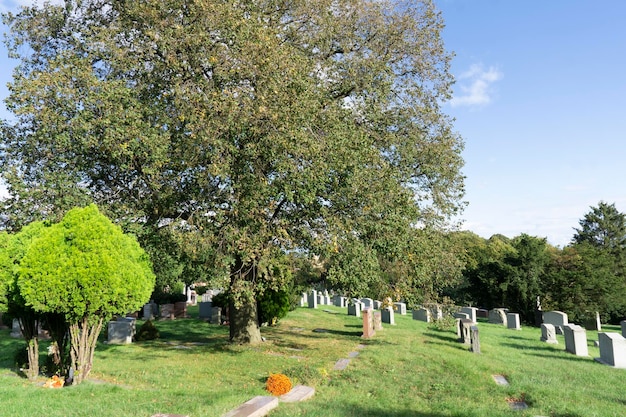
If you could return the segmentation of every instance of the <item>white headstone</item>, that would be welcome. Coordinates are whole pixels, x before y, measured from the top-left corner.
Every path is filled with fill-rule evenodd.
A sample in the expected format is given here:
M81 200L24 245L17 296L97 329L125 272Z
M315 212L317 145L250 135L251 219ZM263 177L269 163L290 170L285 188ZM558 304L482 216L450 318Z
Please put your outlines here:
M558 344L558 340L556 338L556 333L554 325L547 323L542 323L541 326L541 331L542 335L540 339L542 341L552 344Z
M588 350L586 334L586 330L582 327L578 325L574 324L565 324L563 328L565 339L565 343L566 345L565 350L578 356L588 356Z
M386 307L381 310L381 318L383 323L386 323L391 325L395 325L395 321L394 310L392 307Z
M401 302L398 302L394 303L394 308L397 313L401 315L406 315L406 304Z
M519 314L517 313L507 313L507 326L509 329L520 330L521 330Z
M489 316L488 321L489 323L506 325L507 323L506 309L502 308L496 308L489 311Z
M563 326L568 324L568 317L566 313L559 311L547 311L543 313L543 323L546 323L554 325L556 330L557 334L563 334Z
M316 290L312 290L310 294L308 294L308 300L307 300L309 309L310 308L317 308L317 303L318 301L317 296L317 292Z
M431 314L430 310L423 308L415 310L412 311L412 318L415 320L426 322L430 322L431 320Z
M462 307L460 310L461 313L465 313L469 315L469 319L476 323L477 321L477 312L478 308L474 307Z
M600 362L616 368L626 368L626 338L617 333L613 333L599 332L598 334L600 354L600 358L595 359Z

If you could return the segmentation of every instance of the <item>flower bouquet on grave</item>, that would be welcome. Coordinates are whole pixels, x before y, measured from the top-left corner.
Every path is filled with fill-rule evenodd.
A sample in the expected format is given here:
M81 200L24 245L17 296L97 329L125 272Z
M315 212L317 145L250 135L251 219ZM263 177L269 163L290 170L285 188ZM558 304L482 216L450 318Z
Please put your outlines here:
M47 388L62 388L64 385L64 380L59 377L60 376L54 375L44 383L44 387Z
M292 383L290 379L286 375L282 374L270 374L266 382L266 390L273 395L278 396L288 393L292 388Z

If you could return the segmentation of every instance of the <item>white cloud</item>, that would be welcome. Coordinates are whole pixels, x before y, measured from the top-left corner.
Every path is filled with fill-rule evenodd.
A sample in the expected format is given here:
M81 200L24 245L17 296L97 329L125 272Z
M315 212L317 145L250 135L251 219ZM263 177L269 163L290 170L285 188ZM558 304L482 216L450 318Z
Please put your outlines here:
M0 0L0 12L4 13L9 11L15 13L19 11L20 7L25 6L30 6L34 5L41 6L44 4L44 0ZM55 5L60 5L64 4L64 0L49 0L48 3Z
M503 74L496 68L492 66L485 70L481 64L473 64L470 69L459 76L457 83L459 91L455 93L453 97L450 101L451 107L466 106L479 106L491 103L492 85L503 78Z

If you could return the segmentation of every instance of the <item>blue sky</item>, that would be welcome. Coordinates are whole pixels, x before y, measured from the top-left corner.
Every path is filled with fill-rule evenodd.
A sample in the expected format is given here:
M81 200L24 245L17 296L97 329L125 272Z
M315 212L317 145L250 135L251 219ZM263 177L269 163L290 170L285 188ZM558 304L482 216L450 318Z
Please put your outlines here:
M601 201L615 204L619 211L626 212L626 78L626 2L619 0L588 1L568 0L434 0L447 24L443 36L447 49L456 52L451 69L456 78L453 100L445 105L445 111L456 119L455 128L465 138L466 199L469 205L463 216L465 228L485 237L498 233L511 237L524 233L547 238L551 244L563 246L570 241L583 216Z
M455 126L466 142L464 155L468 207L462 217L465 228L487 238L497 232L511 237L524 233L547 238L551 244L563 246L569 242L580 219L600 201L615 203L618 210L626 213L626 79L626 0L434 0L446 23L443 36L447 49L455 52L452 71L457 80L452 101L445 104L445 111L456 119ZM2 45L0 49L0 99L7 95L5 84L10 80L12 66ZM0 11L16 10L18 4L30 1L0 0ZM4 107L0 105L0 117L7 117Z

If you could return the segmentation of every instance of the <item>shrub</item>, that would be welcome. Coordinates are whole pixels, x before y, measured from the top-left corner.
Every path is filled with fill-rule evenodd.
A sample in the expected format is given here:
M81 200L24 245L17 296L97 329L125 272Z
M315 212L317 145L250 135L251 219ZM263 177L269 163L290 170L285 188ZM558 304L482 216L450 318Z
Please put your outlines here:
M136 341L145 341L159 339L160 335L159 331L151 320L147 320L139 329L135 337Z
M258 301L258 309L259 323L268 323L268 325L275 325L278 320L286 316L290 309L291 301L288 293L283 290L276 291L270 290L266 290Z
M266 382L266 390L272 394L272 395L279 396L287 393L291 390L292 386L291 380L286 375L282 374L270 374L270 375Z

